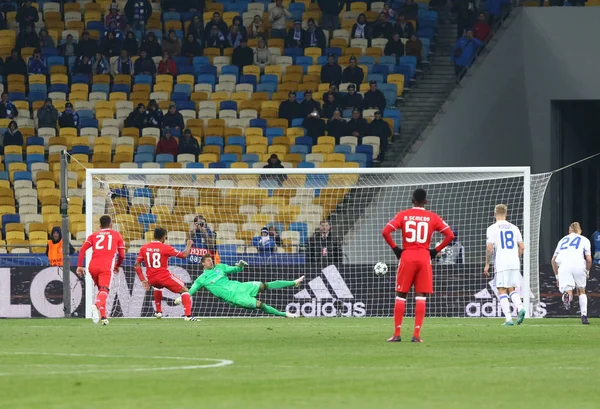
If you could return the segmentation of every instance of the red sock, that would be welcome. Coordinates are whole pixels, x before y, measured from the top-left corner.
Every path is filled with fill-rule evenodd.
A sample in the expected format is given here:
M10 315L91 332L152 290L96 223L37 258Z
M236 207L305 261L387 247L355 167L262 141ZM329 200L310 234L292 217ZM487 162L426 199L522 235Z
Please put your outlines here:
M404 298L396 297L395 301L394 316L394 326L395 324L394 332L394 336L400 336L401 326L405 311L406 301Z
M415 320L414 337L420 337L420 331L422 327L424 321L426 310L426 297L415 297L416 302L415 313Z
M184 315L188 317L191 316L192 302L191 297L189 293L186 292L181 295L182 304L184 308Z
M162 313L162 289L154 289L153 296L154 294L154 297L155 309L157 313Z
M95 304L97 308L98 308L100 313L101 319L106 319L106 301L108 294L106 291L102 290L97 293L96 301Z

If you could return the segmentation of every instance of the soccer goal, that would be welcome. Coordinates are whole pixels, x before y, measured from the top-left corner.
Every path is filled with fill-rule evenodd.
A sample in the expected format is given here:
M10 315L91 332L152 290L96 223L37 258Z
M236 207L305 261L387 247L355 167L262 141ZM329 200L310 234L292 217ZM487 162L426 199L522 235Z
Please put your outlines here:
M151 240L154 227L165 227L168 231L167 243L182 249L190 236L196 245L187 260L171 259L171 271L189 285L202 273L200 258L207 252L224 264L234 264L241 258L249 263L249 268L231 279L263 282L307 276L303 287L260 293L257 297L278 309L310 317L361 316L391 316L393 312L394 286L397 261L380 234L384 226L398 211L411 206L411 194L416 187L424 187L428 193L428 208L440 214L455 231L457 240L433 261L435 293L428 303L428 315L442 317L500 317L493 279L483 277L486 228L493 223L494 206L501 202L508 206L508 220L521 228L525 243L522 293L529 316L538 316L539 301L538 242L543 198L550 174L531 175L528 167L494 168L409 168L225 169L87 169L86 188L87 233L97 230L99 216L107 214L113 218L114 228L122 233L128 253L122 271L113 281L108 306L111 316L148 317L153 315L152 293L144 291L133 269L134 260L141 246ZM248 317L262 314L253 311L230 307L201 291L194 296L194 315L209 317ZM183 307L173 305L174 294L164 291L163 316L181 317ZM389 265L389 273L384 276L375 276L372 266L381 261ZM89 280L86 287L86 309L89 313L94 289ZM442 239L434 235L434 243Z

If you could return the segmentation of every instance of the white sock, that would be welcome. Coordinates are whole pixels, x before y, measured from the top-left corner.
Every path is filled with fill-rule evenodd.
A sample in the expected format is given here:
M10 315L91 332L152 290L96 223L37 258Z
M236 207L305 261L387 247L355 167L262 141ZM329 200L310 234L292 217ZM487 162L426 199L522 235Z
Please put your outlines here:
M512 319L510 311L509 299L508 295L504 294L502 294L499 299L501 308L507 321L511 321Z
M579 295L579 303L582 317L583 315L587 316L587 296L586 294L583 294Z
M511 299L517 311L521 311L523 308L523 304L520 295L515 291L513 291L510 295L510 299Z

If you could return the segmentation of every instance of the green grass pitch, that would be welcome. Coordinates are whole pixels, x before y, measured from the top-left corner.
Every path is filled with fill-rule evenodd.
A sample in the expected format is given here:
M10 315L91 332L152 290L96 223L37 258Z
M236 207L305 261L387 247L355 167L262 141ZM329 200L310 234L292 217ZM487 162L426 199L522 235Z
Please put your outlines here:
M314 409L461 408L493 409L544 408L598 408L600 404L598 373L600 369L600 320L592 320L591 326L581 326L579 319L547 319L528 320L520 327L501 327L498 319L426 319L422 334L425 344L385 343L392 330L392 319L208 319L193 323L180 320L143 320L113 319L108 327L96 326L85 320L0 320L0 407L36 409L178 408L284 409L307 408ZM413 320L408 318L404 329L406 342L411 338Z

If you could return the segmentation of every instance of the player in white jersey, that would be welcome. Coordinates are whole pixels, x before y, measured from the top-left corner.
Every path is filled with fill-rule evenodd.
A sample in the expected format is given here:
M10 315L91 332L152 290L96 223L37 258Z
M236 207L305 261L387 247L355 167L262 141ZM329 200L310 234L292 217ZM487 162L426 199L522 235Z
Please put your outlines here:
M589 276L589 271L592 265L591 246L590 240L581 235L582 231L579 222L574 222L569 227L569 234L561 239L557 246L551 261L553 270L557 281L557 286L563 295L562 298L566 309L570 310L570 304L573 298L573 289L577 289L581 313L582 324L586 325L589 324L587 316L587 296L585 293L586 281Z
M486 243L486 264L484 270L484 275L489 277L489 269L492 256L494 256L494 264L496 272L495 282L499 295L500 306L505 317L505 322L502 326L514 326L510 310L509 296L518 312L517 326L523 323L526 313L520 296L515 289L519 286L521 281L520 260L524 250L524 244L520 229L506 220L507 212L507 206L503 204L495 205L494 216L497 222L487 228Z

